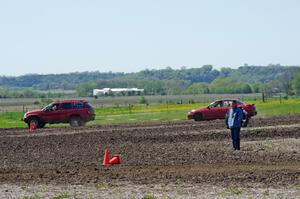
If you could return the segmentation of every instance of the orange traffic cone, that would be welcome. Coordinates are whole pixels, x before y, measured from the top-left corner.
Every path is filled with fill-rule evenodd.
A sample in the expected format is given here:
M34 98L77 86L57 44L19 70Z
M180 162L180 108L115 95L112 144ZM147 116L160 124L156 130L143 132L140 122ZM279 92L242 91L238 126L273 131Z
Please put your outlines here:
M109 166L110 165L109 160L109 155L108 148L106 148L103 160L103 165L105 166Z
M112 164L120 164L121 162L121 160L120 155L116 154L117 155L113 155L112 157L113 158L109 160L109 163Z
M36 129L36 126L34 122L31 122L29 128L30 131L32 131Z

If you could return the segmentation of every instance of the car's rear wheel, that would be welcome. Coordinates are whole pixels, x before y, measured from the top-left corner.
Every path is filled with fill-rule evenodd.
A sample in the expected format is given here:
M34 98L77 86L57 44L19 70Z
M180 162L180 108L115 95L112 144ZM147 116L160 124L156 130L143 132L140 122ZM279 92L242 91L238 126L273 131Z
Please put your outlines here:
M73 116L70 120L70 126L75 127L83 126L85 124L83 120L79 117L77 116Z
M203 120L203 116L202 113L196 113L194 116L194 120L197 121L202 121Z
M249 122L249 119L251 118L247 117L246 118L242 120L242 125L240 126L244 127L248 127L247 126Z

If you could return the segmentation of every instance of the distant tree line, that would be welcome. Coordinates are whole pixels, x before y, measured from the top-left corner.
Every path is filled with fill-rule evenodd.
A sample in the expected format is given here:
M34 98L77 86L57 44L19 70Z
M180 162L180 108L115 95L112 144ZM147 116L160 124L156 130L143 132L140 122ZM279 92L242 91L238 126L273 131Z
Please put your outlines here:
M31 74L15 77L0 76L0 87L10 87L25 88L29 88L39 90L53 90L57 89L68 90L74 90L80 84L88 81L101 79L108 80L120 77L124 75L124 73L111 73L113 72L101 73L96 71L94 72L79 72L64 74L46 74L48 75Z
M29 89L23 89L5 88L0 88L0 99L3 98L59 98L64 97L67 95L74 96L74 94L69 93L67 94L63 92L42 92L36 91Z
M257 93L261 92L270 93L276 93L281 92L287 95L300 94L300 81L299 84L299 92L296 88L296 77L300 78L296 74L300 73L300 67L294 66L288 67L275 65L265 66L244 66L237 69L225 68L221 68L220 71L215 70L210 66L203 66L202 68L192 69L186 69L174 70L170 68L159 70L147 70L127 75L120 78L109 80L98 80L86 82L77 86L77 92L79 96L92 96L92 88L103 88L107 87L111 88L122 87L136 87L145 89L145 95L161 95L168 94L172 95L181 94L211 94L236 93Z
M79 96L91 96L93 88L127 88L134 87L146 89L144 95L187 94L227 93L252 93L263 92L276 93L281 92L290 95L296 94L300 95L300 66L283 66L279 65L257 66L251 66L245 65L235 69L224 67L219 70L214 69L211 65L206 65L201 67L188 69L184 67L175 70L169 67L158 70L151 70L147 69L136 73L118 73L108 72L104 73L98 72L80 72L64 74L54 74L44 75L32 74L15 77L0 76L0 98L5 96L22 97L27 97L31 95L42 95L38 92L31 91L35 90L47 91L55 89L68 90L76 90ZM124 93L121 95L130 95L130 93Z

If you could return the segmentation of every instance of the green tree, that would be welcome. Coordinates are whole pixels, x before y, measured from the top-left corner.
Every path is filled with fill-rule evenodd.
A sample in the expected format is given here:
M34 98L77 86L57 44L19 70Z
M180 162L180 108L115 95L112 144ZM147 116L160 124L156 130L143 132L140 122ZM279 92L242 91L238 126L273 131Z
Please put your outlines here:
M208 94L210 92L209 89L209 85L208 83L204 83L200 82L202 83L194 83L188 87L185 93L190 94Z
M228 77L233 71L235 69L227 68L229 67L225 67L221 68L221 69L220 73L221 71L220 75L224 77Z
M79 85L76 90L79 97L90 96L94 95L93 94L93 89L97 88L96 85L97 87L97 83L94 81L90 81Z
M143 96L141 96L139 102L141 104L148 104L148 100Z
M189 84L189 82L182 80L165 80L164 82L163 80L164 87L163 85L164 90L168 93L166 94L175 95L183 93L181 92L185 90L186 90Z
M222 77L215 80L210 84L209 88L211 93L251 93L252 91L252 90L249 84L242 82L236 82L234 79L230 78L226 78Z
M294 76L294 77L292 81L292 87L296 95L300 95L300 72L297 72Z
M164 90L163 86L163 82L161 81L149 81L147 82L146 82L144 86L145 92L145 93L150 94L161 94Z
M255 93L260 93L261 91L262 83L258 82L256 82L250 85L251 87L252 92Z
M282 74L278 79L279 87L280 87L282 91L286 93L286 95L291 95L293 91L293 75L298 73L300 72L298 68L295 68L289 67L287 71Z

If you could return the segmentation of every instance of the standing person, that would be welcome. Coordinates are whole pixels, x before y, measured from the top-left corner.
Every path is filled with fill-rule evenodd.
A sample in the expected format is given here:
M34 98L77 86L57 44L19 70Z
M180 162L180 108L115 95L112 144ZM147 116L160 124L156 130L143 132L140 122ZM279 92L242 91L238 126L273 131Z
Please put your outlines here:
M243 116L243 110L239 107L237 107L237 102L233 100L232 107L228 112L226 115L226 123L227 127L231 130L231 136L234 150L240 150L240 129L242 124Z

